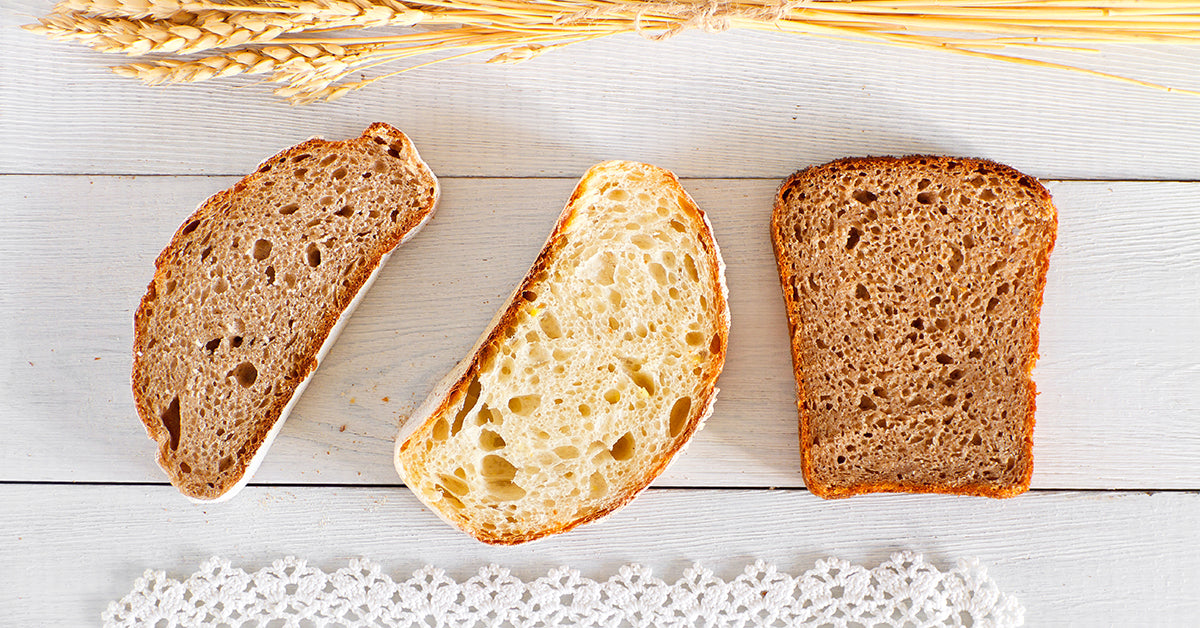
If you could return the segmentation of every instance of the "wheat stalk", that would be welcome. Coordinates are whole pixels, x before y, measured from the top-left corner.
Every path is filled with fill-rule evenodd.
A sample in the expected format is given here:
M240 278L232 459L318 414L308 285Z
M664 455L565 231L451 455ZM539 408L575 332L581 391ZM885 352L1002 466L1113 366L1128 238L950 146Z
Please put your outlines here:
M213 49L267 43L283 34L314 30L323 31L384 26L411 26L431 18L428 13L395 3L371 4L363 0L333 3L314 0L294 3L294 13L260 12L251 5L249 10L242 10L235 5L222 5L222 10L204 9L192 14L198 3L180 3L173 0L109 0L109 8L100 11L106 15L113 15L112 3L135 2L129 9L136 15L146 15L145 6L163 2L161 18L128 17L101 17L74 10L52 13L27 29L56 40L81 42L103 52L135 56L150 53L189 54ZM84 12L94 0L67 0L73 5L84 5ZM173 7L181 7L176 12L166 12Z
M160 59L117 66L115 72L151 83L193 82L240 74L270 74L268 80L282 85L275 93L295 103L330 100L379 80L435 63L477 54L489 54L488 63L519 63L564 46L621 33L633 33L659 41L692 29L720 32L731 29L750 29L842 40L866 41L1074 71L1160 89L1170 88L1131 78L998 52L1012 50L1093 51L1096 44L1200 44L1200 0L470 0L428 0L418 3L384 0L60 0L53 12L27 28L51 38L83 43L102 51L138 55L150 53L181 54L224 49L221 53L190 59ZM346 82L350 74L424 55L434 55L434 59L370 78ZM347 34L347 30L417 24L450 26L427 32Z

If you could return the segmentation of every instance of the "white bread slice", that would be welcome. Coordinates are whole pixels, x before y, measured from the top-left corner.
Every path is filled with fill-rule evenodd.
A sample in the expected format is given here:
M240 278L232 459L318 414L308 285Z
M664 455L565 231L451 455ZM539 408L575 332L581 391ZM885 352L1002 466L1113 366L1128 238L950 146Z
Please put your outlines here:
M1058 220L1050 195L1034 178L991 161L952 157L912 156L845 159L803 170L785 181L777 196L771 227L787 310L798 395L801 459L806 485L820 497L837 498L868 492L931 492L1006 497L1028 490L1031 475L1035 393L1031 372L1037 356L1039 312Z
M150 437L158 443L158 462L182 494L195 501L220 501L230 498L250 479L321 360L394 248L417 232L431 216L440 192L436 179L405 134L388 125L376 122L358 138L337 142L313 139L277 154L231 188L209 198L185 221L156 261L156 272L136 313L132 382L137 408Z
M401 479L439 516L487 544L517 544L567 530L607 515L631 500L664 470L711 413L725 356L729 322L723 262L706 217L668 170L629 161L594 165L581 180L535 263L471 351L450 373L399 431L394 460Z

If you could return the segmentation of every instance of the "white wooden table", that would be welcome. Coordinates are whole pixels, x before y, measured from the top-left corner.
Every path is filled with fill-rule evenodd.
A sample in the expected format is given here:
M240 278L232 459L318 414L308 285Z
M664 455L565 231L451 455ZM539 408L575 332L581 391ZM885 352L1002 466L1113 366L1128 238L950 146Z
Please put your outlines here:
M728 578L757 557L797 574L829 554L872 566L900 548L921 552L944 569L961 557L979 557L999 584L1025 604L1029 625L1196 625L1200 620L1200 114L1200 97L1165 93L1069 73L915 51L751 33L688 33L661 44L629 36L575 46L514 67L459 60L381 83L332 104L290 108L252 80L150 89L106 72L108 58L15 29L48 10L51 0L6 0L0 14L0 567L0 623L17 626L91 624L148 567L184 578L212 554L251 570L291 553L330 570L367 555L398 578L429 562L461 578L494 561L529 579L563 563L602 578L627 561L643 562L671 581L693 560ZM772 194L782 177L801 167L844 156L918 152L980 156L1007 163L1046 181L1061 214L1043 313L1033 491L1013 499L879 495L828 503L805 492L799 470L793 388L782 306L767 234ZM603 523L521 548L488 548L445 526L399 483L389 460L397 425L466 350L532 260L578 176L594 161L639 159L673 169L711 217L728 265L733 321L730 354L714 416L700 435L643 497ZM443 200L432 224L394 256L318 372L250 487L226 505L192 506L167 484L134 409L129 386L132 313L152 273L153 258L193 207L278 150L310 136L350 137L377 119L408 132L443 183ZM1055 58L1193 89L1200 88L1200 48L1112 48L1098 55Z

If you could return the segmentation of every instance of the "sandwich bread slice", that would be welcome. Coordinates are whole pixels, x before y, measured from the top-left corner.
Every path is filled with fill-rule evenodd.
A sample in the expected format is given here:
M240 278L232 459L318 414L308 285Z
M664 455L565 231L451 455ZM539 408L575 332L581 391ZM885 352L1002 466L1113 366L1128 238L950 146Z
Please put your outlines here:
M779 190L770 226L785 300L798 395L800 444L803 475L812 493L829 498L872 492L934 492L1006 497L1028 490L1031 475L1035 387L1030 374L1037 356L1039 313L1057 222L1050 195L1036 179L994 162L961 158L916 156L841 160L795 173Z

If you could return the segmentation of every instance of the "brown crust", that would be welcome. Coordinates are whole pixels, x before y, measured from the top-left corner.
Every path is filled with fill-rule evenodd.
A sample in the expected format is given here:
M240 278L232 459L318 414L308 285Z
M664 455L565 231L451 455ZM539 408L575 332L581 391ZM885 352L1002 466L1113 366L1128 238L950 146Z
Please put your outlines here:
M134 316L134 336L132 389L137 410L150 438L158 443L157 461L180 491L191 498L203 500L215 499L237 484L299 387L316 370L318 353L342 314L386 255L392 250L432 212L434 204L408 216L386 235L374 249L364 253L365 263L359 264L348 278L347 288L336 293L336 299L310 334L285 394L277 395L263 414L269 418L247 439L246 454L235 460L232 472L219 484L208 483L204 478L188 478L177 472L172 460L169 434L151 407L149 392L139 386L137 375L144 367L141 350L153 332L151 314L156 297L156 284L174 259L173 254L183 246L184 231L194 221L207 218L228 199L257 183L273 167L300 153L337 150L340 145L372 141L374 137L388 138L389 142L401 142L415 157L417 153L410 139L402 132L386 123L376 122L367 127L359 137L341 141L331 141L315 138L283 150L260 164L256 171L244 177L233 186L210 197L182 222L169 243L155 260L155 272ZM436 182L433 172L417 157L423 175Z
M514 536L495 535L470 527L468 521L454 519L455 525L480 541L492 545L515 545L568 531L578 526L599 520L629 503L666 469L676 454L682 450L702 425L714 402L717 391L715 384L723 368L728 343L729 313L720 253L704 213L695 203L674 174L667 170L646 164L630 164L626 162L605 162L592 167L576 186L548 239L532 266L514 292L505 309L472 354L467 369L445 394L442 401L423 424L401 446L401 451L428 438L436 418L448 412L462 400L469 384L479 372L480 366L503 340L505 330L516 324L521 305L518 295L537 286L536 275L549 267L553 257L566 240L565 229L578 211L578 202L593 179L599 176L603 168L636 166L664 180L663 185L672 186L679 194L681 207L688 216L704 228L697 229L700 242L707 254L705 267L713 284L719 286L719 312L717 333L721 339L719 352L714 353L712 363L702 382L702 402L693 404L687 428L675 447L660 457L660 462L635 485L621 494L606 507L536 533Z
M788 322L791 353L796 383L801 467L807 488L815 495L828 499L843 498L866 493L932 493L970 495L997 498L1007 498L1026 492L1030 486L1033 464L1032 452L1036 390L1031 374L1038 355L1040 313L1050 256L1057 234L1057 213L1048 190L1035 178L1003 164L984 159L926 155L911 155L902 157L878 157L844 158L798 171L784 181L777 193L771 220L771 239L778 266ZM1018 482L1009 486L978 484L955 486L926 483L901 483L888 481L868 482L843 487L823 483L816 477L810 452L811 432L801 371L803 366L796 334L799 323L793 316L793 296L790 286L795 273L794 261L789 259L783 247L782 223L786 210L785 194L798 182L822 172L847 170L868 166L907 164L924 161L932 167L949 167L955 163L976 167L985 166L1016 181L1038 195L1042 207L1052 218L1049 245L1038 257L1037 268L1036 309L1027 332L1031 338L1031 353L1026 357L1023 374L1027 382L1028 408L1024 421L1022 456L1026 463Z

